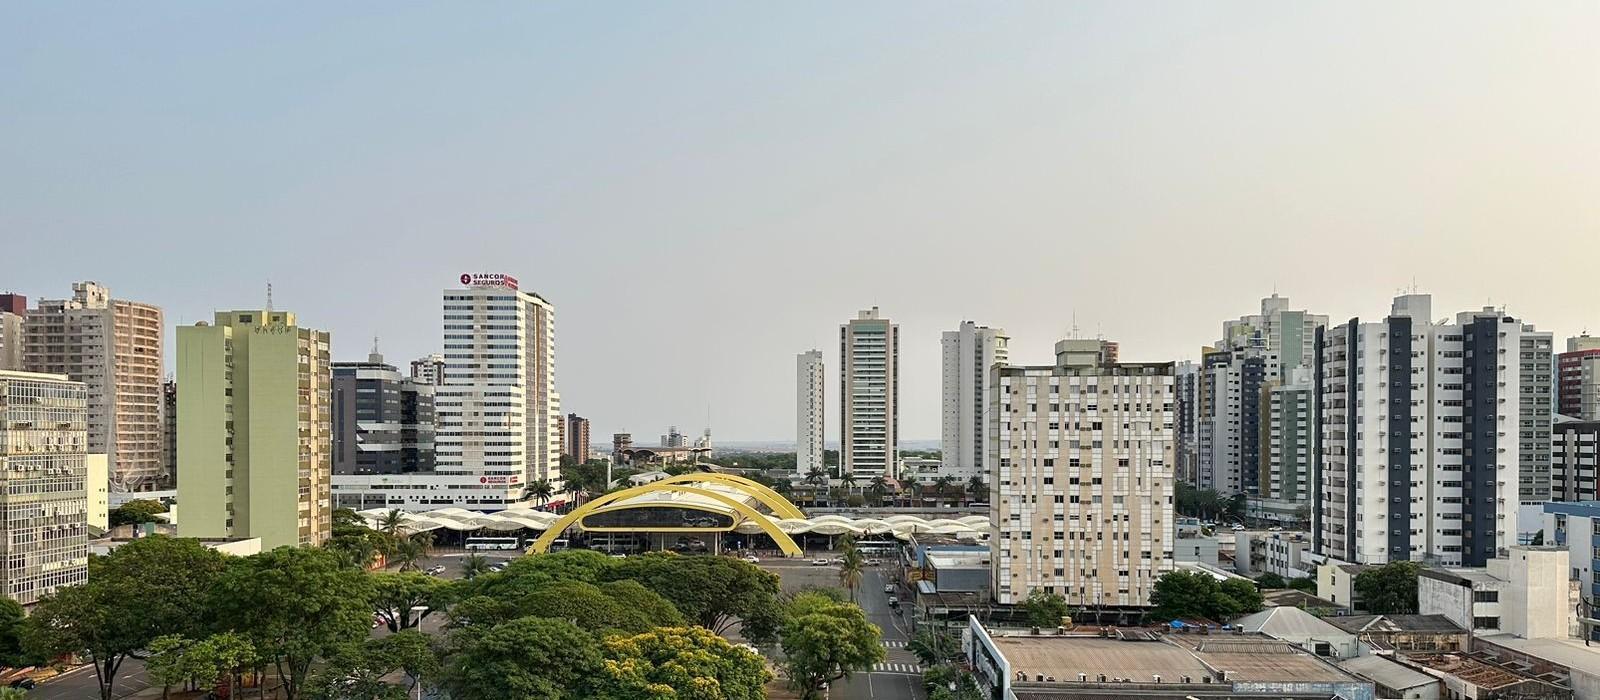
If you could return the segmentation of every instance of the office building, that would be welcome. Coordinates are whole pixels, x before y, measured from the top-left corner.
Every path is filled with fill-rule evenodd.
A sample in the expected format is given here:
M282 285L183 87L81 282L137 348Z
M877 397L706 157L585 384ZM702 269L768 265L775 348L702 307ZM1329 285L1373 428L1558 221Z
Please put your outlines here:
M877 306L862 312L840 328L841 473L882 474L891 476L898 461L898 412L899 326L881 315Z
M1596 481L1600 472L1600 420L1583 421L1557 415L1552 430L1551 463L1551 501L1600 501L1600 484Z
M9 370L20 371L24 369L25 351L25 332L24 323L27 313L27 301L24 295L9 294L0 294L0 370Z
M1558 393L1558 410L1561 414L1587 421L1600 420L1600 337L1585 335L1567 339L1566 351L1557 355Z
M1423 560L1450 566L1482 566L1514 544L1519 503L1549 500L1552 403L1551 336L1492 308L1458 314L1453 322L1432 323L1430 296L1410 293L1396 298L1390 316L1379 322L1363 322L1358 318L1320 331L1317 376L1320 409L1319 460L1313 515L1317 552L1345 562L1379 564L1402 559Z
M89 402L89 452L107 455L114 491L143 491L163 488L161 386L163 375L163 315L159 306L112 298L110 290L94 282L73 283L73 298L61 300L40 300L25 322L26 343L24 364L29 371L62 374L85 383Z
M216 312L213 322L178 328L178 468L179 536L203 538L260 538L263 550L284 546L314 546L326 541L331 529L332 409L329 334L299 325L294 314L276 309Z
M1021 603L1036 589L1061 595L1073 606L1146 605L1157 577L1174 568L1173 464L1174 460L1173 363L1100 363L1098 340L1065 340L1057 344L1057 365L992 367L990 471L992 478L991 519L997 530L991 541L995 598L1002 604Z
M411 377L421 383L436 385L443 385L445 376L445 356L439 352L410 362Z
M373 351L365 362L335 362L332 366L333 408L333 474L402 474L434 471L434 441L435 435L434 386L401 375L397 368L384 362L381 354Z
M825 422L825 374L822 352L818 349L797 354L796 397L796 472L803 476L814 470L826 470L824 458Z
M1003 330L979 326L971 321L963 321L958 330L944 332L941 339L942 357L942 419L940 476L948 476L964 482L975 476L982 477L989 431L986 401L991 366L1008 362L1008 338Z
M581 464L590 461L590 421L574 413L569 413L565 419L566 428L563 434L564 453L576 463Z
M517 279L504 274L463 274L463 288L443 291L445 370L444 383L438 387L437 474L453 506L480 511L499 511L523 499L525 486L541 479L560 489L560 425L563 419L555 379L555 323L553 306L541 296L519 289Z
M0 490L0 591L22 605L31 605L59 588L83 583L87 578L88 459L88 400L86 386L63 375L0 370L0 479L5 485Z

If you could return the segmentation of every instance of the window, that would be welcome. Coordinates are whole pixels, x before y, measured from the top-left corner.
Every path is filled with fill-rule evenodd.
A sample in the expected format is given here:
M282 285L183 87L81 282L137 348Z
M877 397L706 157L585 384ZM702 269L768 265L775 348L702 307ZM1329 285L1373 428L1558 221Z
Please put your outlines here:
M1473 594L1474 602L1498 602L1498 590L1475 590Z
M1500 625L1500 619L1497 617L1474 617L1474 629L1498 629Z

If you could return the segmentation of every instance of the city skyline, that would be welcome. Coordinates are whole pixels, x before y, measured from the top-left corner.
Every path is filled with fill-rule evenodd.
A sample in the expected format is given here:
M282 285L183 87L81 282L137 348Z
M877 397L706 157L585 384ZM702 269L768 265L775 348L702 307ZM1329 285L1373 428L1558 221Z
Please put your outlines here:
M70 283L89 279L166 311L166 337L220 309L262 306L270 280L277 304L332 335L335 361L362 360L374 335L396 363L440 351L437 290L464 272L507 272L562 309L562 408L592 418L597 436L709 422L721 441L782 440L793 430L793 353L832 346L839 321L875 304L902 327L902 439L940 438L939 335L964 318L1009 331L1021 364L1048 363L1048 348L1074 325L1133 350L1127 361L1195 360L1221 319L1236 318L1274 290L1336 322L1381 316L1395 290L1415 286L1447 310L1499 305L1561 339L1600 327L1584 265L1600 251L1598 96L1590 87L1600 51L1589 36L1600 10L1571 2L1508 7L1414 4L1371 15L1332 4L1284 8L1012 5L1001 9L860 7L847 27L817 7L522 7L483 17L431 8L323 8L314 21L233 8L8 6L0 30L0 152L7 254L43 263L9 267L0 290L53 299ZM1172 263L1159 284L1130 289L1119 265L1080 266L1078 259L1144 260L1153 250ZM972 284L962 273L1003 269L997 284ZM227 266L205 264L218 248L235 251Z

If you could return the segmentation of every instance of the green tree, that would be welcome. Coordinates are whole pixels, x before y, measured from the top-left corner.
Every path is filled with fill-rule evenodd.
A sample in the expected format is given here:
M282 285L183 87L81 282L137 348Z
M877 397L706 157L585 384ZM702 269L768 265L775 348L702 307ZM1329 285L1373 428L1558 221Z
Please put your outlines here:
M913 498L920 498L922 485L915 476L908 475L901 482L902 487L901 492L906 497L905 502L908 506Z
M581 581L560 581L538 587L514 601L518 615L571 620L586 630L602 634L615 632L638 634L657 626L657 621L650 618L644 610L630 608L608 595L600 587Z
M748 563L731 557L681 556L668 553L655 553L621 560L609 560L617 564L602 573L606 580L633 579L659 594L674 605L687 620L721 635L742 619L762 614L759 609L778 606L779 585L777 576Z
M24 647L31 654L47 659L72 653L94 664L101 700L111 700L119 667L128 656L145 649L156 638L173 633L194 636L203 629L202 609L195 604L215 585L224 566L224 556L195 542L152 535L123 545L105 557L91 558L86 584L64 588L42 599L35 607L23 630Z
M851 472L846 472L839 477L840 485L845 488L847 492L855 487L857 482L857 477Z
M1297 590L1315 595L1318 591L1317 583L1313 577L1300 577L1288 581L1288 587Z
M869 483L868 492L874 505L881 505L884 497L889 491L888 481L883 475L879 474L874 476Z
M772 679L761 657L731 644L725 639L699 627L663 627L631 637L611 637L603 645L603 666L588 697L604 700L634 700L642 698L704 698L708 700L765 700L764 685Z
M390 564L397 565L401 572L419 570L421 561L431 555L434 536L431 531L414 533L400 537L392 542Z
M309 700L406 700L406 691L384 681L383 677L395 668L393 661L377 651L373 640L366 643L353 642L342 645L306 682L304 693Z
M935 667L958 656L961 650L959 640L950 632L936 628L926 626L914 635L907 645L907 649L917 657L920 664L925 667Z
M108 522L111 527L131 524L136 525L154 522L167 522L166 517L160 517L167 513L168 508L158 501L149 499L138 499L127 502L108 513Z
M496 700L530 698L545 700L563 700L587 697L584 680L599 675L602 667L597 641L568 620L524 617L484 630L464 629L457 648L446 661L443 680L453 700Z
M828 481L828 474L821 468L814 467L805 474L804 481L813 486L820 486L825 485Z
M781 630L782 646L786 658L784 664L790 681L801 694L802 700L816 699L824 685L847 677L853 672L869 669L884 658L880 629L867 620L859 605L837 602L825 596L807 593L796 597L789 607L789 618Z
M1235 616L1261 610L1263 603L1262 597L1252 582L1234 578L1220 584L1209 574L1184 571L1173 571L1163 575L1156 582L1151 595L1151 603L1154 608L1149 615L1153 620L1164 621L1179 619L1205 619L1215 621L1223 621Z
M1373 614L1414 614L1418 608L1417 593L1419 564L1409 561L1398 561L1374 568L1367 569L1357 574L1352 583L1353 591L1360 599L1365 610Z
M330 656L351 640L364 638L368 633L372 610L373 589L367 574L345 567L336 555L323 550L282 547L250 557L231 561L212 594L212 607L221 621L249 639L259 654L277 667L286 700L298 699L314 660Z
M472 627L488 628L517 616L516 609L510 602L498 598L482 595L475 595L459 600L448 608L449 619L447 626L453 629Z
M442 672L442 665L427 636L416 630L406 630L388 636L370 640L368 644L374 654L387 660L390 667L402 670L408 678L408 689L415 690L424 678L433 678Z
M1264 599L1256 585L1248 580L1232 578L1220 583L1219 590L1223 597L1231 603L1232 610L1228 612L1218 612L1224 617L1229 617L1257 612L1264 608ZM1225 606L1229 603L1218 603Z
M162 699L168 698L172 686L186 684L192 677L190 670L185 664L185 653L193 642L182 635L172 634L155 638L148 646L146 662L146 673L152 681L162 686Z
M1035 587L1021 607L1030 626L1045 628L1053 628L1059 626L1063 617L1069 614L1069 608L1067 602L1061 595L1047 592Z
M967 490L969 499L974 502L978 502L987 501L989 497L989 488L988 484L984 482L983 477L974 475L970 478L967 484Z
M9 598L0 598L0 664L14 667L32 665L23 648L23 632L26 620L26 615L21 605Z
M983 700L983 696L972 674L949 664L941 664L927 669L923 674L924 689L928 692L928 700Z
M487 558L480 554L473 553L466 556L462 562L462 571L464 579L469 581L474 579L479 576L490 572L490 564Z
M856 548L853 537L846 536L843 540L841 563L838 573L839 580L849 592L851 603L856 601L857 591L861 584L866 566L864 555Z
M1276 589L1282 589L1288 586L1287 581L1279 574L1270 572L1260 575L1255 579L1256 583L1260 588L1269 590Z
M449 584L436 578L415 572L403 573L373 573L370 578L373 592L372 605L391 633L417 627L425 617L441 606L445 594L449 588Z
M945 475L936 478L934 482L934 490L936 495L941 498L947 497L954 488L957 481L955 477L949 475Z
M555 490L549 481L544 479L537 479L526 487L526 496L539 505L549 502L555 494Z
M241 634L232 631L213 635L191 645L184 655L184 664L200 679L209 684L214 684L219 676L224 679L228 697L235 697L235 690L241 686L241 676L246 669L259 667L262 661L251 642Z
M369 567L379 554L387 553L390 541L386 535L369 527L359 514L347 507L333 511L330 538L323 546L327 549L336 553L349 565L364 568Z

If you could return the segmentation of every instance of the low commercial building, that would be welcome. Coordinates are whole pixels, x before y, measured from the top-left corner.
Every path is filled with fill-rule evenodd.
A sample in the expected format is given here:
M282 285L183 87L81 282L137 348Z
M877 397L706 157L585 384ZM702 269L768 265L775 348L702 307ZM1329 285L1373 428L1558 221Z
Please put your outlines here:
M1443 615L1350 615L1323 618L1326 622L1356 635L1360 642L1376 651L1387 652L1453 652L1466 650L1469 646L1470 634Z
M1007 633L985 629L973 616L963 637L964 650L987 697L1021 700L1097 700L1116 697L1178 698L1258 697L1329 700L1371 700L1375 685L1293 645L1257 635L1165 635L1143 629L1114 628L1107 632L1051 634Z
M1480 569L1423 569L1418 578L1419 613L1442 615L1477 635L1511 634L1528 638L1565 638L1573 629L1571 612L1577 603L1576 587L1568 577L1568 554L1566 548L1517 546L1510 548L1507 558L1491 559L1487 567Z
M1600 647L1586 645L1580 640L1561 638L1525 639L1510 635L1493 635L1474 639L1474 652L1532 676L1571 690L1572 696L1581 700L1600 698Z
M1341 668L1359 677L1373 682L1378 697L1423 700L1436 700L1441 697L1442 684L1439 679L1382 656L1367 655L1339 662Z
M1567 700L1574 697L1571 689L1558 684L1552 679L1537 678L1499 663L1494 659L1468 653L1410 655L1397 658L1409 666L1440 679L1443 687L1443 697L1454 699L1465 698L1488 700L1514 699L1519 700Z
M1353 610L1361 610L1360 602L1355 592L1354 583L1355 577L1372 566L1361 564L1352 564L1329 559L1317 567L1318 597L1331 601L1342 608Z
M1233 625L1247 633L1258 634L1291 643L1318 656L1345 659L1357 656L1359 652L1356 635L1346 630L1331 624L1304 610L1293 607L1271 607L1235 620Z

